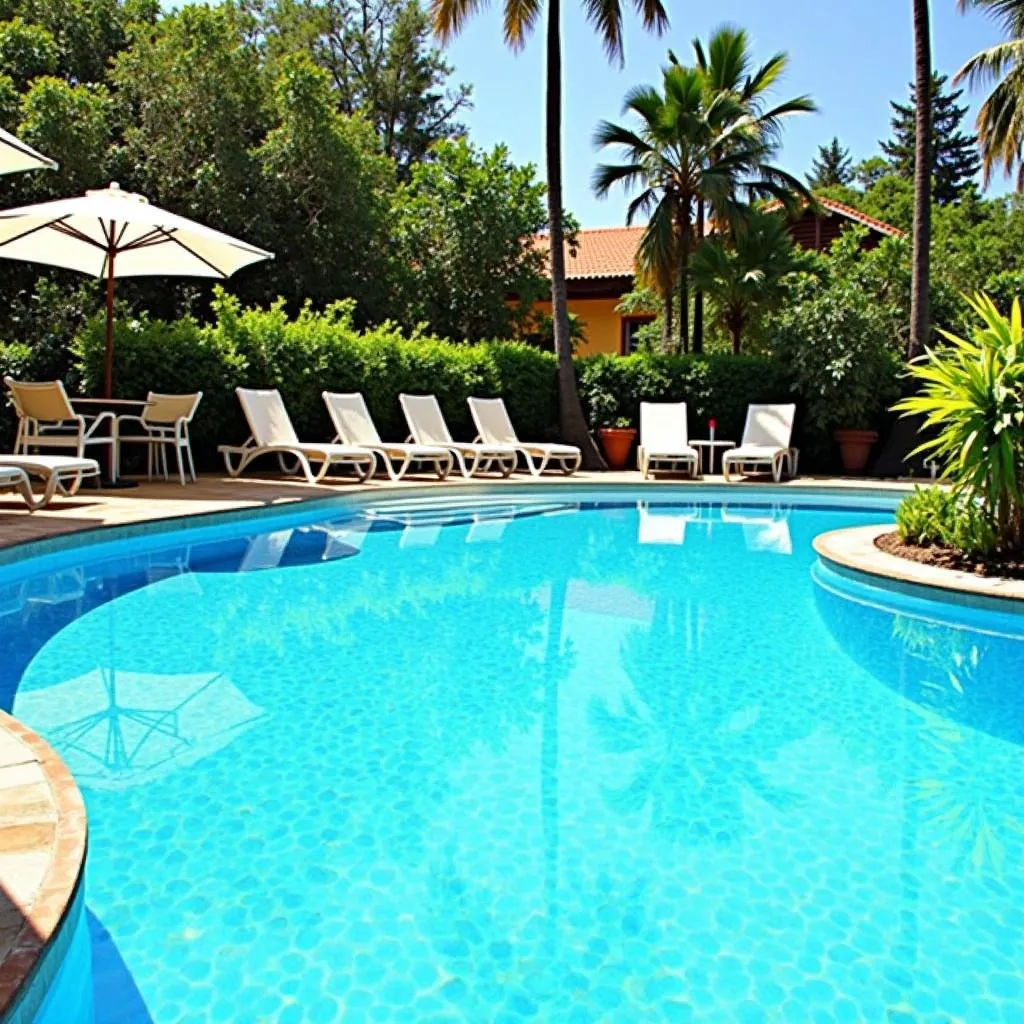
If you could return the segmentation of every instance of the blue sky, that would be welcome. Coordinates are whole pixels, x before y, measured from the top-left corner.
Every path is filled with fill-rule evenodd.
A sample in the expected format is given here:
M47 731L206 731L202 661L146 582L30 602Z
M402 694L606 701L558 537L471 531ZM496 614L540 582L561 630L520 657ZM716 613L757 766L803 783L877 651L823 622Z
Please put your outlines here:
M627 202L620 191L601 202L592 195L589 182L597 157L590 142L595 124L602 118L619 119L623 95L635 84L655 83L669 45L683 60L695 35L705 39L722 22L744 26L752 36L755 56L764 59L780 49L790 54L790 69L779 90L779 99L808 92L816 100L821 112L790 121L780 163L792 172L805 173L819 145L837 135L857 160L873 154L889 130L889 99L906 97L913 70L911 0L864 0L846 4L831 0L718 0L704 4L689 0L666 0L672 22L668 33L660 38L647 35L633 16L626 25L626 61L623 69L609 65L576 0L565 0L563 38L566 88L563 139L566 204L586 228L623 224ZM465 119L473 142L487 146L504 141L517 162L534 162L543 174L543 35L534 35L524 52L515 57L503 47L499 0L491 0L491 6L475 16L447 51L457 79L473 85L475 106ZM955 0L934 0L932 7L933 60L937 69L953 74L969 56L1000 38L995 24L979 14L957 14ZM1006 183L994 182L992 191L1006 191ZM973 97L972 111L981 98Z

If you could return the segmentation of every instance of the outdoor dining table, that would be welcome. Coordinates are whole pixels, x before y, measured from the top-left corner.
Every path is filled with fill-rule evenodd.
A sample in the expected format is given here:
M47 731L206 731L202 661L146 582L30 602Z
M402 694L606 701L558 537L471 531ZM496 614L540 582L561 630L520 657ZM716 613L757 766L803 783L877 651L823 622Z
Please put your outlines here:
M97 414L108 411L115 415L130 410L143 410L153 404L149 399L135 399L88 397L71 397L70 400L73 408L81 406L83 412ZM109 456L108 475L106 479L99 482L99 486L106 489L126 489L138 486L137 481L129 481L121 479L115 470L119 471L120 466L115 466L115 459L119 456L115 451L115 446L111 445ZM112 421L112 432L116 421Z

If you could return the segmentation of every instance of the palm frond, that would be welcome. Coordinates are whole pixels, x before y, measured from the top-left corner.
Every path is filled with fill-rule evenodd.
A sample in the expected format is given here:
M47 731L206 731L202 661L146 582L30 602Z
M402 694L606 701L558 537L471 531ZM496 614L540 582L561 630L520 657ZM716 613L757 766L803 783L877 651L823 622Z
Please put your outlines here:
M506 44L514 51L518 52L522 50L539 17L541 9L541 0L504 0L503 27Z
M466 21L483 7L487 0L430 0L429 12L434 31L442 43L447 43L460 33Z

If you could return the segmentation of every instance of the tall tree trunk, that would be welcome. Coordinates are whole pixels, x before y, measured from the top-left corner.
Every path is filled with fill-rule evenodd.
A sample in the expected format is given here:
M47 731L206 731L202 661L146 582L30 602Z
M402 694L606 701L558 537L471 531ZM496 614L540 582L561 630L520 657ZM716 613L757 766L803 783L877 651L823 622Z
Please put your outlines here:
M929 0L913 0L913 17L915 52L916 122L912 275L910 335L907 356L912 358L919 354L927 343L929 335L929 296L932 156L931 151L931 59L929 9Z
M663 354L671 351L674 322L674 295L671 283L665 289L663 300L661 347Z
M694 296L694 309L692 350L694 354L703 354L704 314L704 293L698 289ZM704 198L699 198L697 205L697 241L699 245L704 236L705 207Z
M547 64L546 99L546 150L553 324L557 371L561 436L564 441L580 447L583 458L583 467L587 469L604 469L605 464L588 429L579 395L572 351L567 304L567 289L565 271L561 144L562 82L560 28L561 0L549 0L546 48Z

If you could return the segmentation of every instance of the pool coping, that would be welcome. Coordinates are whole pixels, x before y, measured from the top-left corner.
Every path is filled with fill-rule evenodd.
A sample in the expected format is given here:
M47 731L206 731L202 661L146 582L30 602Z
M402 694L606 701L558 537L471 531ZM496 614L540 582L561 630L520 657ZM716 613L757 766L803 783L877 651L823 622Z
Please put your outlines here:
M924 564L884 552L876 544L877 538L894 530L892 524L876 524L829 531L813 539L814 550L823 561L867 577L892 589L905 589L909 587L920 596L971 604L999 602L1004 610L1024 609L1024 580L979 576L966 572Z
M87 818L82 794L65 763L42 737L7 713L0 711L0 884L19 919L7 951L0 962L0 1023L29 1024L47 994L48 983L31 984L38 977L56 975L62 936L70 938L73 907L79 906L87 846ZM38 868L45 855L45 864L40 874Z

